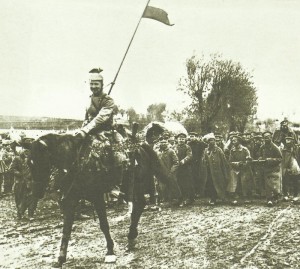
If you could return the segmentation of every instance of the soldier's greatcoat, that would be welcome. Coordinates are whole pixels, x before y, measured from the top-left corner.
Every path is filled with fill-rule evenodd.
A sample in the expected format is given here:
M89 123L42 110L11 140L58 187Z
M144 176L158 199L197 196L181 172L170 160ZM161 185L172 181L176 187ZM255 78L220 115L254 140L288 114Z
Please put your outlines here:
M265 183L266 193L267 198L271 198L273 195L277 195L281 193L282 187L282 180L281 167L282 155L279 148L272 142L269 144L263 144L260 149L260 159L265 160L266 160L266 162L263 167L263 175Z
M219 147L216 146L212 149L206 148L204 152L203 161L203 170L206 182L207 182L207 178L209 173L210 173L213 183L215 189L217 193L218 198L223 199L225 199L226 189L229 179L229 166L227 161L223 152Z
M194 197L194 192L192 179L191 168L192 155L192 151L190 146L186 144L178 144L176 147L176 151L175 151L178 157L178 162L183 161L184 164L179 164L177 175L177 178L178 184L180 188L184 199L189 198L193 199Z
M172 198L180 198L181 194L180 188L179 187L177 183L177 176L178 162L178 158L175 152L171 147L167 147L166 149L160 149L158 152L158 156L162 162L165 167L166 167L169 174L170 183L171 183L168 189L167 190L167 186L163 185L164 184L159 183L159 189L161 196L167 200L171 199Z
M253 188L253 182L252 173L251 169L250 164L246 163L246 159L250 158L250 152L245 146L239 145L237 147L233 147L230 151L229 160L231 168L230 173L230 180L226 190L229 192L236 192L237 190L238 181L240 180L242 195L245 196L250 195Z

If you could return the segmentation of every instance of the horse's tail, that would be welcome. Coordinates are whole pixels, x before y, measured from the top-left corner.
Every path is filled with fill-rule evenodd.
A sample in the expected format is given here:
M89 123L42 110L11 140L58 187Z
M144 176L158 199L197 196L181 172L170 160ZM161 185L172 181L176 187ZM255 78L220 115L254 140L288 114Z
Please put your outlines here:
M156 178L166 184L170 183L169 182L168 172L167 168L163 165L162 161L161 161L156 153L150 145L145 143L141 145L142 149L149 155L151 162L151 169Z

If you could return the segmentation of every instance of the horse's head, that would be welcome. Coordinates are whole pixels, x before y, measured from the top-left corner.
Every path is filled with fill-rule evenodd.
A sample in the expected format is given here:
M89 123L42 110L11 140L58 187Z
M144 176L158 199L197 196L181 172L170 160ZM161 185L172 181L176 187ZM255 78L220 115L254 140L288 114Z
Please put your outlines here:
M42 139L38 139L33 142L32 141L31 148L29 158L29 162L31 170L33 181L33 195L38 198L43 198L47 186L49 181L51 165L50 162L50 158L49 151L47 143L43 140Z
M77 157L77 151L79 147L83 141L78 139L74 136L67 134L48 134L43 136L31 143L31 147L29 159L34 184L33 192L36 197L41 198L44 196L46 188L48 184L52 167L55 167L60 170L70 170L75 161Z

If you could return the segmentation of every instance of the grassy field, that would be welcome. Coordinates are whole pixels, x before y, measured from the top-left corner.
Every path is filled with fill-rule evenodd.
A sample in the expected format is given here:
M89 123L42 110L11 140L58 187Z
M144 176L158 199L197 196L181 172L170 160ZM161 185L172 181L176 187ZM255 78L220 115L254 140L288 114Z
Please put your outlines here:
M90 217L75 222L69 247L67 262L62 268L221 268L300 268L300 205L295 205L288 203L282 203L272 208L266 207L264 202L258 200L248 205L233 206L225 205L209 206L206 200L197 200L194 205L183 208L179 208L163 206L161 211L152 212L147 210L143 215L140 223L137 250L133 253L126 253L127 234L129 222L128 218L122 219L126 212L126 208L108 209L108 213L112 236L115 242L115 249L118 261L114 264L104 264L104 258L106 250L104 236L100 231L98 221L94 220L92 212L88 206L86 214ZM1 198L0 222L0 268L49 268L58 255L62 228L61 217L57 204L52 200L44 200L39 203L36 219L31 222L25 219L17 222L14 202L12 195Z

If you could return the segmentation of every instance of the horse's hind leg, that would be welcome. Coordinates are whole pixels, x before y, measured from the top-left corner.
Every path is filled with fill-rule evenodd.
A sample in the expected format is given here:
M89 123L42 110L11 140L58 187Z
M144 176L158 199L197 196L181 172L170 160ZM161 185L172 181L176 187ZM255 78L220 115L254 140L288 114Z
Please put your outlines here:
M134 250L135 244L135 239L137 238L138 234L138 230L137 228L139 221L144 209L146 202L145 204L145 199L143 193L139 193L133 203L133 209L131 215L131 221L128 236L128 249L126 250L130 251Z
M65 263L66 259L68 245L74 220L75 209L77 205L78 201L74 200L64 200L62 204L63 216L64 219L63 224L63 233L61 241L60 251L58 259L58 261L52 265L56 268L61 268L63 263Z
M111 263L116 261L116 258L114 252L114 243L112 239L110 234L108 221L107 219L106 208L104 199L104 195L99 195L101 196L96 198L94 202L94 206L96 211L99 218L100 226L100 228L104 235L106 239L107 245L107 251L106 255L105 262Z

